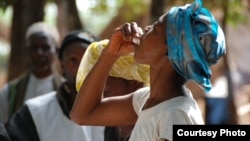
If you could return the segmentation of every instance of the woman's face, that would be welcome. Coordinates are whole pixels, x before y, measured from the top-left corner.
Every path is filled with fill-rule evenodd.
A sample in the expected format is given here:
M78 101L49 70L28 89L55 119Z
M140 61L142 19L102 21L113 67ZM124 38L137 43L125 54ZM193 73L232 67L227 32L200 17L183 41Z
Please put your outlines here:
M161 57L167 52L166 41L166 14L161 17L153 24L144 28L145 32L141 37L140 40L140 44L139 46L135 46L135 59L137 63L146 64L153 64Z

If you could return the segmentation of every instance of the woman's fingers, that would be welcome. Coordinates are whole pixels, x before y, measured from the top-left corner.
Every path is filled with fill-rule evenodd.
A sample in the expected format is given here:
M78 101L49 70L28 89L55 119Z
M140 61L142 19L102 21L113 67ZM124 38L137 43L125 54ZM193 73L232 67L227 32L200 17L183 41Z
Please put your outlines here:
M113 53L113 54L122 55L128 54L132 52L133 52L134 46L135 45L139 45L140 43L140 37L143 33L141 28L134 22L130 22L132 23L126 23L116 28L113 33L111 37L111 39L109 43L109 51Z
M132 42L137 45L140 45L140 38L143 33L142 28L138 26L135 22L133 22L131 23L132 35Z
M130 23L128 23L124 24L124 26L122 28L122 29L124 33L123 35L125 36L123 36L125 41L129 41L130 42L132 40L131 35L132 34L131 25Z
M135 44L139 44L140 40L139 39L140 37L143 33L142 29L140 29L142 28L138 26L137 23L133 22L129 23L127 23L121 26L121 29L124 41L130 42Z
M139 28L141 28L134 22L132 22L131 25L131 33L133 37L140 37L140 32Z

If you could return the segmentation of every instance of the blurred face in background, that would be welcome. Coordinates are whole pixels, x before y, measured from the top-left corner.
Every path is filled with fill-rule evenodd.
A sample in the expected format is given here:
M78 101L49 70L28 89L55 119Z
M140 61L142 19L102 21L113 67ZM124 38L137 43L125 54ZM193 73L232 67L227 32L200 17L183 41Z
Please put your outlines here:
M87 47L88 47L88 44L83 43L78 41L79 42L73 42L67 45L67 48L66 46L64 51L63 51L61 60L60 60L62 68L63 68L63 74L66 79L68 83L72 88L71 89L75 91L76 94L75 80L76 82L76 76L82 57L85 52Z
M56 47L55 43L52 39L52 38L47 35L43 33L33 33L28 39L28 43L27 41L29 59L31 67L32 72L37 76L39 77L43 77L48 75L51 74L52 70L52 66L56 53Z

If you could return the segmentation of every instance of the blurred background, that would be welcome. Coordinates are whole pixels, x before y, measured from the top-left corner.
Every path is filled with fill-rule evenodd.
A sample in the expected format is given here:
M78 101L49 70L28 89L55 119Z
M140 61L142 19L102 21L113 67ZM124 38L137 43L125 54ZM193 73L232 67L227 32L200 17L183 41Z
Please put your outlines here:
M8 81L15 78L24 72L27 68L27 60L25 54L25 47L24 42L25 36L25 32L28 26L37 21L44 21L57 27L60 33L61 40L66 33L72 30L84 28L92 32L103 39L109 38L114 28L125 22L135 21L143 27L154 22L159 16L168 11L171 6L180 6L194 1L190 0L0 0L0 88ZM210 9L215 16L224 31L227 45L227 54L221 59L217 65L213 66L212 71L213 71L212 82L215 82L216 78L222 74L226 76L228 85L227 90L227 94L235 105L234 109L228 105L228 109L235 115L239 124L250 124L250 46L250 0L203 0L204 6ZM208 96L199 88L191 82L187 85L193 90L194 96L197 100L204 114L206 113L206 104L204 99Z

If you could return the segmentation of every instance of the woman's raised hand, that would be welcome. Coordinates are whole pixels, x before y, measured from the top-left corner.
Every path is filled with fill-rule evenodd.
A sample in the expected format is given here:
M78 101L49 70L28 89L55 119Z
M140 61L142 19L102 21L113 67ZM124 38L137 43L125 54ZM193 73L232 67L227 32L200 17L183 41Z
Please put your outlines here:
M111 53L119 56L126 55L134 51L134 45L139 45L140 43L140 37L143 33L142 29L134 22L130 22L132 23L126 23L116 28L113 33L110 39L109 46L108 44L107 50Z

